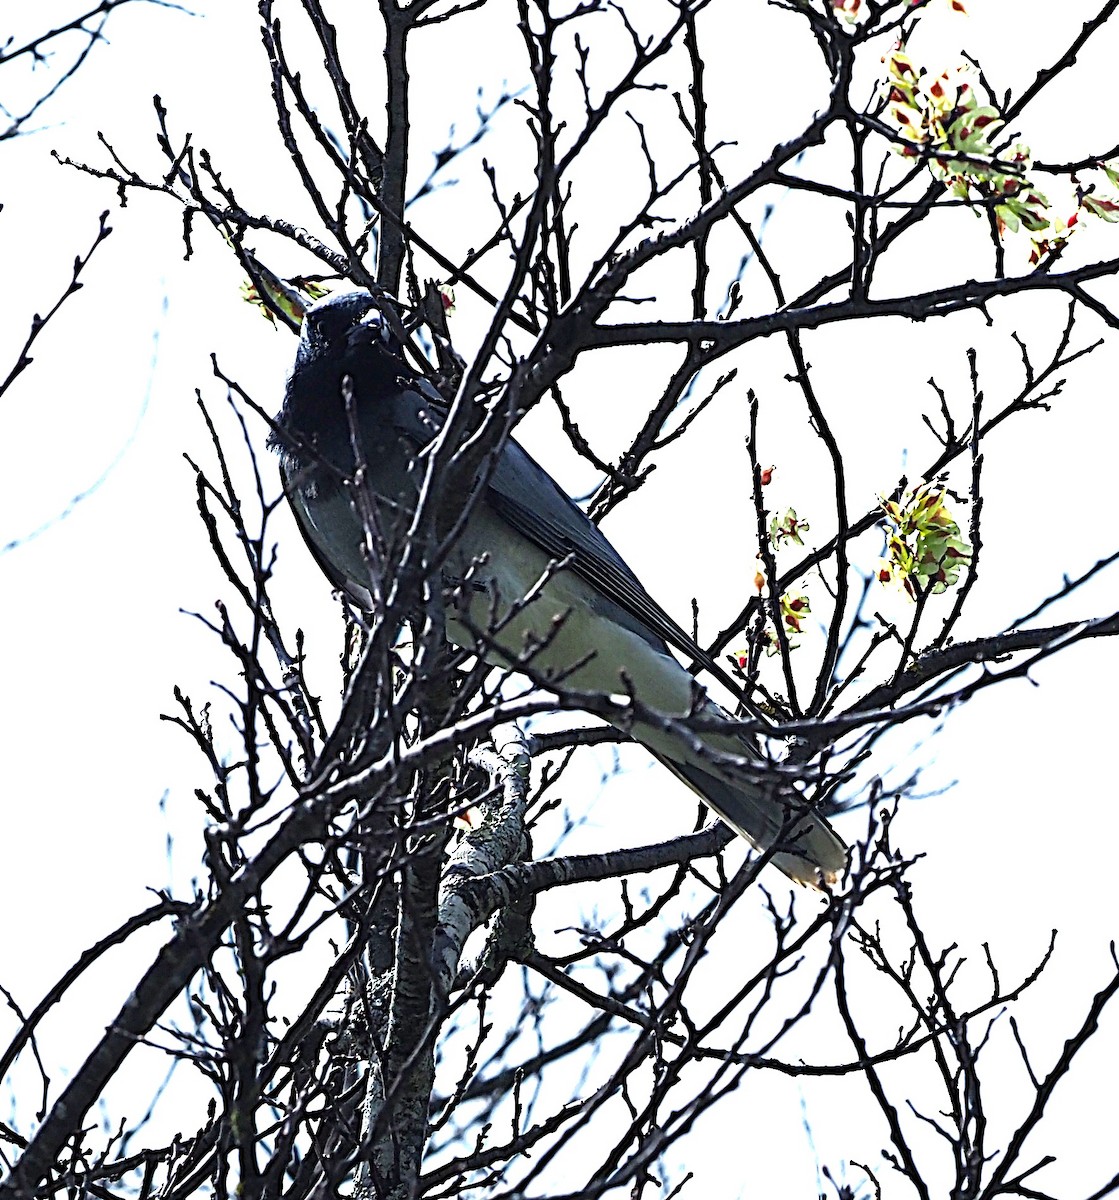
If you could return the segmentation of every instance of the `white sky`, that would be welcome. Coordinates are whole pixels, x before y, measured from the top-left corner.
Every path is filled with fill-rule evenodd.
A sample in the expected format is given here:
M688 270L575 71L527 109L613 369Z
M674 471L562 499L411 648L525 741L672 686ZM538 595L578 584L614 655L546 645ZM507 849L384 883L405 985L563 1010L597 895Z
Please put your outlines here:
M207 0L190 16L137 6L117 14L102 49L44 117L42 133L0 146L0 256L6 281L0 372L5 372L33 310L46 308L66 281L70 259L92 241L98 211L111 207L115 232L82 276L86 285L38 343L35 363L3 401L5 469L0 480L0 542L22 541L0 557L5 686L0 694L5 835L0 845L0 980L27 1007L83 947L149 900L144 889L189 880L201 839L191 788L208 783L184 736L158 720L178 683L199 698L225 665L212 639L180 609L207 611L225 590L209 559L183 451L205 454L205 434L192 403L196 386L217 408L223 402L209 372L210 351L264 405L277 406L294 340L262 323L238 298L239 271L210 229L198 223L193 260L183 263L174 203L136 197L121 212L110 188L53 163L49 149L100 162L99 129L132 166L159 173L150 95L160 92L175 127L208 146L246 208L306 220L271 124L254 7ZM1030 967L1055 926L1061 932L1054 964L1022 1011L1044 1068L1109 973L1108 940L1116 935L1110 850L1119 836L1113 763L1116 647L1097 640L1038 670L1034 680L985 693L911 755L912 739L897 739L897 778L924 762L926 791L952 790L904 805L895 840L928 856L913 873L929 933L978 957L986 940L1007 977ZM989 446L986 571L966 634L990 633L1114 547L1115 351L1108 348L1068 371L1069 385L1051 413L1021 417ZM810 339L809 352L851 456L853 484L868 498L930 452L914 408L931 373L963 402L964 346L977 343L991 406L1017 383L1011 329L1051 347L1064 313L1041 297L999 309L991 332L976 315L912 330L896 321L858 334L836 329ZM739 495L745 410L725 407L705 415L703 471L687 474L685 515L680 515L680 454L669 453L639 500L610 519L608 533L654 594L685 622L696 594L711 633L754 573L749 520ZM881 1131L832 1120L837 1106L859 1113L858 1085L799 1086L768 1078L754 1083L696 1135L689 1162L718 1194L814 1195L816 1162L873 1155ZM740 94L743 128L712 132L740 140L745 158L794 128L820 101L782 42L790 18L744 2L741 42L711 44L709 86ZM996 81L1016 87L1096 6L1083 2L1044 7L1045 27L989 0L970 0L971 20L929 22L926 62L951 57L964 41ZM1062 87L1022 131L1040 157L1072 157L1113 144L1114 29L1080 58L1080 92ZM1110 1013L1094 1054L1067 1079L1067 1152L1047 1185L1059 1195L1089 1193L1115 1170L1103 1105L1084 1104L1112 1087L1119 1019ZM793 452L803 422L782 385L779 347L761 344L741 364L764 399L764 428L778 472L770 502L828 521L816 469ZM492 101L501 87L499 41L482 63L460 53L433 58L415 143L440 146L452 122L467 130L478 83ZM650 805L662 793L660 773L634 762L579 838L618 838L618 829L672 827L676 808ZM586 373L597 402L584 418L607 452L623 442L622 420L648 404L629 360ZM287 523L274 526L282 540L283 593L306 626L334 640L338 625L328 593ZM921 243L882 287L905 286L906 274L987 274L982 245L957 226L949 238ZM130 969L123 956L86 995L85 1028L56 1029L56 1054L79 1053L122 1001ZM584 467L558 454L544 413L527 422L523 441L576 492L594 483ZM1106 575L1053 620L1116 609L1115 577ZM801 199L785 197L767 236L785 250L809 211ZM1115 257L1119 231L1105 226L1080 253ZM730 1164L726 1139L748 1132L749 1167ZM857 837L864 817L853 813L839 828ZM610 171L612 147L587 167ZM710 969L734 974L732 951ZM1104 332L1085 318L1081 342ZM102 479L62 520L74 496ZM800 1125L803 1102L816 1150Z

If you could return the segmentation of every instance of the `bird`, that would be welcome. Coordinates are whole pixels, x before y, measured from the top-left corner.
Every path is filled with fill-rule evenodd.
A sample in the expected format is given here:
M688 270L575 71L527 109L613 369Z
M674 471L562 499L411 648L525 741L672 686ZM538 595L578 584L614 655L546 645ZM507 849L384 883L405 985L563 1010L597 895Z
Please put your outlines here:
M716 815L792 879L818 888L835 884L846 866L846 846L831 826L780 773L764 767L758 749L670 651L670 646L719 675L721 670L651 596L599 528L518 442L510 437L482 470L481 487L441 566L447 639L498 667L527 669L534 682L568 693L633 696L648 710L677 720L627 719L623 728L693 790ZM298 348L267 443L278 455L282 486L310 552L334 588L368 611L377 603L373 558L406 535L426 469L424 454L443 426L449 408L433 385L407 361L385 307L367 289L333 293L306 308ZM373 504L355 503L355 477L367 488Z

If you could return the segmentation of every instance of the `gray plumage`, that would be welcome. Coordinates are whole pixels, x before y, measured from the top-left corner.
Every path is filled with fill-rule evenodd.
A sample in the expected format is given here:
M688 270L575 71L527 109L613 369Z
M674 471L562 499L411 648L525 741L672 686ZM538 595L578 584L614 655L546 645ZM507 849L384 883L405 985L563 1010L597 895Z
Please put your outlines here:
M496 458L488 481L443 566L444 583L458 595L447 607L447 637L458 645L474 649L477 640L468 626L492 632L493 642L484 657L496 665L515 665L527 655L536 677L556 679L565 691L612 694L632 692L650 709L677 718L693 712L707 722L730 722L726 713L698 690L693 678L670 653L669 644L717 674L725 674L652 598L601 532L517 442L510 439ZM425 471L420 455L440 430L446 412L434 390L408 366L368 292L351 292L329 297L309 309L271 445L279 452L285 490L311 552L331 582L366 609L373 603L366 532L343 481L355 473L354 438L343 400L343 378L351 380L355 426L374 504L376 536L391 544L404 536ZM826 820L807 809L795 790L729 766L725 756L757 758L750 742L732 729L689 732L637 721L629 731L705 801L729 825L759 848L769 849L789 824L772 861L793 879L816 885L834 880L845 866L845 847Z

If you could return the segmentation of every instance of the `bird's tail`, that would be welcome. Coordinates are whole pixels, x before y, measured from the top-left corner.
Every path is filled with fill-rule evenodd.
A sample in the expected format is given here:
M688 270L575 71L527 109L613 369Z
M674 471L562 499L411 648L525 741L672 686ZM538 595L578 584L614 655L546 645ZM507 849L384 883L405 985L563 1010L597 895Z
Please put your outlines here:
M727 761L727 756L756 758L756 752L737 733L712 730L690 735L659 729L634 728L633 733L671 771L698 794L717 816L761 851L773 850L771 861L791 879L817 888L836 881L846 866L847 848L825 818L812 811L801 795L786 784L754 780ZM707 720L727 720L726 713L709 700L702 715Z

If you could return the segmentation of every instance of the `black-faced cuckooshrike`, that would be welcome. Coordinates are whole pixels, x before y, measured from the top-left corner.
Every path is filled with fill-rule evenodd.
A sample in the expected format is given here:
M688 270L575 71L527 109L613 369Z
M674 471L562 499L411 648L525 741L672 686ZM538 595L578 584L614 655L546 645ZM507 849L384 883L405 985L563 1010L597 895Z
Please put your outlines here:
M669 643L699 663L712 661L651 597L596 526L516 442L508 439L441 569L448 595L445 630L450 641L473 650L479 643L472 629L490 632L482 657L497 666L529 661L536 680L552 678L566 692L634 695L651 710L678 718L693 714L708 724L730 722L727 713L699 691L692 677L669 652ZM371 608L371 572L366 525L345 483L362 463L378 534L387 541L404 537L426 472L422 454L441 428L447 410L437 393L408 363L370 293L360 291L331 295L307 311L294 364L270 443L279 453L285 490L311 552L328 578L360 607ZM735 770L725 756L758 758L749 740L731 728L696 731L635 721L628 731L694 790L720 818L760 849L776 846L772 861L793 879L811 884L835 880L846 864L845 846L824 818L808 810L798 792L772 772Z

